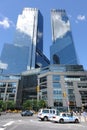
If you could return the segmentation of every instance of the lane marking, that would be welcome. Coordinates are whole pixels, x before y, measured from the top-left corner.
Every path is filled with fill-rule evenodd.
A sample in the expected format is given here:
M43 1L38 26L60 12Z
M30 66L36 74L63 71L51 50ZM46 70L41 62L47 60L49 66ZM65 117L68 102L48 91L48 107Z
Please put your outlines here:
M0 128L0 130L4 130L4 128Z
M18 122L22 122L22 120L18 120Z
M8 126L14 123L14 121L11 121L9 122L2 126L4 127Z

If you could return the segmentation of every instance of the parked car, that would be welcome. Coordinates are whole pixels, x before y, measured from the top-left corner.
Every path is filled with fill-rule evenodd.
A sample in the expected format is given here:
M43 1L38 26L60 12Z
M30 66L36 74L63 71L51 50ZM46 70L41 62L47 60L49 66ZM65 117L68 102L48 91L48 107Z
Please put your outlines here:
M50 120L50 121L55 122L63 123L66 122L70 122L79 123L80 121L78 117L73 115L72 117L71 113L57 113L57 114L51 117Z
M33 112L29 110L26 110L21 112L21 116L33 116Z
M38 113L38 116L37 117L43 121L48 121L50 117L56 114L57 112L57 110L55 109L40 109Z

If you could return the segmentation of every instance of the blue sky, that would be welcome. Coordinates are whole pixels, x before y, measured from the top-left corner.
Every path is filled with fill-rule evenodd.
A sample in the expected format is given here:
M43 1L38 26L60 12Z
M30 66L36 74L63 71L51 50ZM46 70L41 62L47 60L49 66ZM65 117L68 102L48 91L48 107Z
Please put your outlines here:
M8 43L12 44L14 40L15 28L17 20L18 15L21 14L24 7L29 7L38 8L41 12L44 18L44 52L49 59L50 55L49 50L51 43L52 45L51 33L51 29L50 14L50 10L53 9L65 9L69 18L71 24L71 28L73 37L73 39L77 53L79 60L80 64L82 64L87 71L87 60L86 62L87 56L87 0L0 0L0 54L5 42L6 43Z

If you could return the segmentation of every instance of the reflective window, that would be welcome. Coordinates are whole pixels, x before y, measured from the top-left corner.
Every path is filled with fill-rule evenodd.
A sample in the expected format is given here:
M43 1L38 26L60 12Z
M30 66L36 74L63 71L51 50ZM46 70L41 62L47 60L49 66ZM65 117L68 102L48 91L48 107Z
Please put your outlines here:
M65 82L65 86L67 87L68 86L73 86L73 82Z
M53 82L53 88L61 88L61 84L58 82Z
M60 64L60 60L58 56L54 54L53 57L53 63L56 64Z
M59 81L60 80L60 76L58 75L53 75L53 81Z
M81 96L82 104L85 105L87 104L87 91L83 90L85 91L80 91L82 90L79 91Z
M87 83L78 83L78 88L87 88Z
M54 102L54 106L57 107L62 107L63 106L63 102L62 99L55 99Z
M65 72L66 70L65 66L59 65L61 66L55 65L52 66L51 64L50 68L52 72L56 72L54 71L59 72Z
M45 82L47 81L47 77L46 76L41 78L40 79L40 83Z
M41 112L45 113L49 113L49 110L44 110Z
M71 33L70 23L67 15L65 11L66 10L53 10L51 11L51 15L52 31L52 40L53 44L51 45L50 52L51 64L57 63L58 61L59 58L59 63L62 64L78 64L78 62L76 52L73 41L72 32ZM53 57L56 56L56 58Z
M5 87L6 85L6 83L2 83L4 82L0 83L0 87Z
M53 90L53 94L56 95L61 95L62 93L62 91L60 90Z

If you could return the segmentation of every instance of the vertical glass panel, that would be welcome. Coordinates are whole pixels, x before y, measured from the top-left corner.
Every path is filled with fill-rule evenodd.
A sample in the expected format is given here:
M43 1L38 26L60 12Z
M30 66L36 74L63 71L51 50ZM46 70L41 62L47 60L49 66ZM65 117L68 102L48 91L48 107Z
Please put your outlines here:
M53 81L59 81L60 80L60 76L58 75L53 75Z
M58 82L53 82L53 88L61 88L61 84Z

